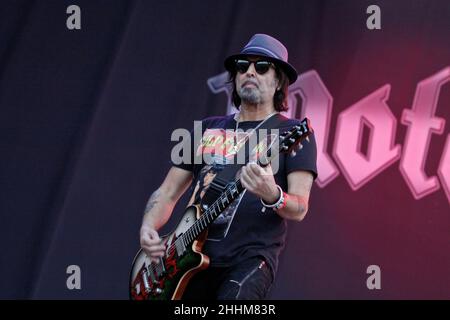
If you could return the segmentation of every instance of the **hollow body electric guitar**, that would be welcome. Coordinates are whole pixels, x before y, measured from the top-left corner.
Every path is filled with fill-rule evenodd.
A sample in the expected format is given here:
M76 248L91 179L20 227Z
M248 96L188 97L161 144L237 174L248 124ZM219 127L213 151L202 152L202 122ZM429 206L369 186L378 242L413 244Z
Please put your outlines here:
M135 300L176 300L181 298L188 282L194 274L207 268L209 264L209 258L201 252L202 248L207 236L207 231L212 222L244 191L239 178L229 182L219 197L209 206L205 207L198 204L194 204L186 208L181 220L173 232L163 237L162 242L166 244L165 256L159 259L159 263L151 262L143 250L139 250L133 262L130 277L130 299ZM306 117L299 125L294 126L288 131L282 133L258 161L262 165L270 163L279 153L291 153L298 147L302 140L307 138L313 131L309 121Z

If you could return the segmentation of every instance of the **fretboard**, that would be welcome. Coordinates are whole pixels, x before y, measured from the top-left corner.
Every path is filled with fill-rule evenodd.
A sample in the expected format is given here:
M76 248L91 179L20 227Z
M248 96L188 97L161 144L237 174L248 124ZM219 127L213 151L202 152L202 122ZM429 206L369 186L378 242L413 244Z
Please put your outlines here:
M227 186L225 190L212 205L206 208L201 208L205 210L203 214L200 217L179 239L184 238L181 240L185 246L186 246L192 243L202 232L206 230L213 221L244 191L244 189L241 184L240 179L238 179Z

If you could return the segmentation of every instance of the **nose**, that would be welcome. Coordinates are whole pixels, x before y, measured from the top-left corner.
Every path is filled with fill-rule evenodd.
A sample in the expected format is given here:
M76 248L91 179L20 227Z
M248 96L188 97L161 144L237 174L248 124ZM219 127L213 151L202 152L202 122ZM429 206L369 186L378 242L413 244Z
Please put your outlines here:
M247 71L248 72L250 72L254 74L256 72L255 68L255 64L252 62L251 62L249 67Z
M253 76L253 78L256 74L256 72L255 67L253 62L251 62L250 65L245 74L249 76Z

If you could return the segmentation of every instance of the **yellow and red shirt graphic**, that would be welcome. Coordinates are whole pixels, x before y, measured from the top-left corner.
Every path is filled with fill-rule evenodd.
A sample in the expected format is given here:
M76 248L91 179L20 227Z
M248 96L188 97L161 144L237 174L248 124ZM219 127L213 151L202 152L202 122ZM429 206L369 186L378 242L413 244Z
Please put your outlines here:
M205 155L219 156L228 159L233 157L240 148L244 145L250 134L249 132L229 130L222 129L207 129L204 133L202 138L196 151L196 156ZM256 160L263 152L267 150L267 146L268 136L257 143L257 144L252 150L249 160ZM277 136L274 134L272 138Z

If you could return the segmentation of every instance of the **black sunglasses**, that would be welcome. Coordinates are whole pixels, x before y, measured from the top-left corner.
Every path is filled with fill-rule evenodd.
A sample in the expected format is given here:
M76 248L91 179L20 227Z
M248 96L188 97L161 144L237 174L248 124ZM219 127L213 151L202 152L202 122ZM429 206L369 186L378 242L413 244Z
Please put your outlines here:
M272 62L261 60L253 62L248 60L243 59L239 59L235 61L235 65L236 71L242 74L246 72L252 63L254 64L255 71L259 74L261 75L266 73L270 68L273 64Z

